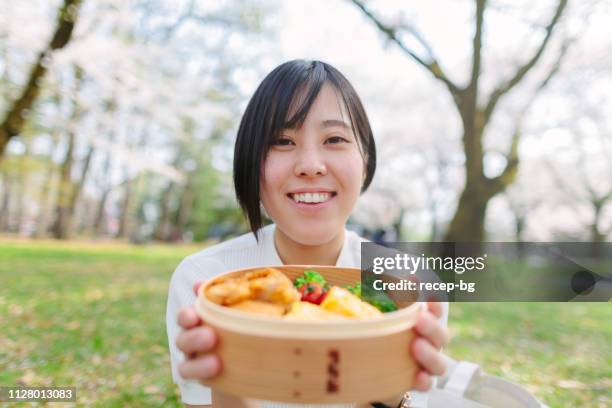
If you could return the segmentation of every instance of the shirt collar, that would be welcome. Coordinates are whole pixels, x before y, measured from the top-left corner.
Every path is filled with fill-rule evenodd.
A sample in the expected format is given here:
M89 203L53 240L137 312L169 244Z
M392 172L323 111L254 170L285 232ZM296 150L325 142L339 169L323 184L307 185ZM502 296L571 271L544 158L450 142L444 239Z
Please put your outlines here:
M274 232L276 227L274 223L261 229L262 237L262 243L264 244L264 248L266 259L272 260L273 264L284 265L278 253L274 243ZM349 231L345 229L344 240L343 245L335 266L344 267L360 267L360 260L355 258L355 254L351 252L349 242L351 240Z

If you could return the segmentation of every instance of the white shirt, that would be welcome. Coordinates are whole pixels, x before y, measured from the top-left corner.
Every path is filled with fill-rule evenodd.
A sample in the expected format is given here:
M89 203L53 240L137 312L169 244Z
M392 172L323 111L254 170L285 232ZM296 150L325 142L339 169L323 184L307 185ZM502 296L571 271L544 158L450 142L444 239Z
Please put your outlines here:
M250 233L202 250L184 259L178 266L171 278L167 305L166 318L167 332L170 352L173 381L180 387L182 401L187 404L198 405L211 404L211 390L194 380L183 379L178 372L178 364L184 360L184 354L176 347L176 338L182 329L177 322L178 311L183 307L193 305L197 299L193 291L193 286L196 282L208 280L222 273L237 269L262 266L283 265L274 244L274 224L262 228L259 232L259 242L256 241L254 235ZM361 242L365 240L352 231L346 231L344 243L336 265L343 267L361 267ZM411 392L415 406L426 406L427 394ZM276 408L287 407L306 406L291 404L267 403L263 406ZM448 317L448 304L445 303L442 321L446 325Z

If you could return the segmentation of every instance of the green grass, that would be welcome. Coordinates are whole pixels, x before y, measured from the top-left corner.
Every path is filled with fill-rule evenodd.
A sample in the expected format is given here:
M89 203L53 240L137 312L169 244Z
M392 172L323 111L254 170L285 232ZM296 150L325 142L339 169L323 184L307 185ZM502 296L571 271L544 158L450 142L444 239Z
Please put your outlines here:
M61 386L73 385L78 388L78 406L180 406L178 392L171 379L165 331L165 305L169 279L179 260L198 248L165 246L137 247L114 244L94 244L0 241L0 378L0 385ZM610 344L612 337L612 310L609 304L472 303L451 305L450 328L453 337L447 351L452 357L478 362L488 372L525 385L550 407L607 407L612 405L612 355Z
M485 371L523 385L548 405L552 407L612 407L612 307L608 303L459 303L451 305L449 323L452 337L448 353L455 358L474 361L480 364Z
M165 329L165 305L170 277L179 260L197 248L191 247L132 247L117 245L94 246L47 243L0 243L0 328L0 385L25 384L35 386L77 386L79 406L179 406L178 392L171 379Z

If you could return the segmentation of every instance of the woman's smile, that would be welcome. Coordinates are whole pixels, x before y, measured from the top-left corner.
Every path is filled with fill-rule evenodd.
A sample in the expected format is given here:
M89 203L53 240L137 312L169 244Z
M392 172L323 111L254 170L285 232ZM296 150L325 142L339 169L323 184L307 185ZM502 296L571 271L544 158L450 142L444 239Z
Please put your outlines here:
M312 213L320 211L328 207L334 200L337 195L335 191L311 189L298 192L288 193L287 196L290 200L293 206L295 206L298 210Z

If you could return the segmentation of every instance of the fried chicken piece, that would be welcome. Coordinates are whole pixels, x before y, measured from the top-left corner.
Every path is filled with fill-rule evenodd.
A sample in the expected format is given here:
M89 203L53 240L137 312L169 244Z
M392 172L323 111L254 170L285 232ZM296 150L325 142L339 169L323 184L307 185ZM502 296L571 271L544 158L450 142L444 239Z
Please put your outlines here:
M206 297L213 302L221 305L228 306L235 304L250 298L251 294L248 281L244 278L223 278L216 281L206 288Z
M228 307L250 313L255 314L273 317L278 317L282 316L285 312L285 306L280 304L275 304L267 302L254 300L245 300L235 304Z
M300 295L290 279L284 274L276 269L270 268L266 268L249 272L240 277L228 277L220 278L213 282L206 290L206 295L208 299L215 303L225 306L231 306L247 300L254 300L281 305L285 311L292 303L300 300Z
M247 273L245 277L249 283L251 294L251 299L253 299L289 306L293 303L300 300L300 294L294 286L292 281L283 273L276 269L269 268L258 270Z

